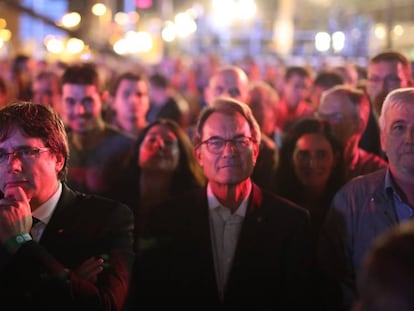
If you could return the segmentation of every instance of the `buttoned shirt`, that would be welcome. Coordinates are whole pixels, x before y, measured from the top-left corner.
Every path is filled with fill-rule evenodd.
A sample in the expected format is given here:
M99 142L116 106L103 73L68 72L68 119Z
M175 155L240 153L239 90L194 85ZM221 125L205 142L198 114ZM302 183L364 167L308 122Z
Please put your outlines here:
M391 195L393 200L396 213L399 223L410 219L414 217L414 212L412 208L405 202L403 201L401 197L397 191L394 183L392 179L391 174L389 169L387 169L385 177L385 190L387 194Z

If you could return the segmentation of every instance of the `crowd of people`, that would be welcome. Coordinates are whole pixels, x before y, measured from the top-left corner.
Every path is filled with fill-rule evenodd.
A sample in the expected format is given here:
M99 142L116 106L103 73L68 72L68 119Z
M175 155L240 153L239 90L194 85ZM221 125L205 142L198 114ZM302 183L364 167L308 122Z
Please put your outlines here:
M307 66L285 66L277 71L257 68L253 62L227 64L210 57L184 68L181 63L132 68L120 73L93 62L38 64L28 56L19 55L10 61L10 73L0 77L0 305L13 305L15 309L54 310L158 310L167 306L182 310L289 310L370 311L413 310L414 302L409 295L414 283L413 243L414 193L414 88L410 62L398 51L385 51L371 57L366 68L349 64L318 69Z

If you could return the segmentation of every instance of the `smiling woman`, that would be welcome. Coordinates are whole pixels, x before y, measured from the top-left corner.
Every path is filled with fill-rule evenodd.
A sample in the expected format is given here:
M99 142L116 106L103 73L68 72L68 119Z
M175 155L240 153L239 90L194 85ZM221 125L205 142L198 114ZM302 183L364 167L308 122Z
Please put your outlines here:
M343 148L340 142L333 136L329 123L313 117L307 117L300 119L294 123L282 142L282 146L280 150L280 161L276 175L275 186L275 192L309 210L312 221L314 235L314 239L316 239L323 221L330 202L335 193L343 183L344 169L343 152Z

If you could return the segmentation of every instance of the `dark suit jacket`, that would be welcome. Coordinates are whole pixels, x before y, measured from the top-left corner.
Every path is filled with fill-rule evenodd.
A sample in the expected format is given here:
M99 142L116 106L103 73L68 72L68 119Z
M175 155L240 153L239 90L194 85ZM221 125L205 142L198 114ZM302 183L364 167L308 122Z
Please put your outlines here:
M209 222L209 212L205 188L167 202L156 208L150 218L145 239L141 240L136 275L134 287L131 291L132 300L130 310L137 310L148 305L154 310L160 309L163 304L183 310L220 310L246 309L257 310L299 310L299 305L308 302L303 299L308 293L307 285L311 253L310 249L309 216L306 211L279 197L261 190L258 186L254 185L241 231L225 294L224 303L220 302L217 290Z
M4 248L0 246L0 307L1 311L6 306L12 306L14 310L61 310L120 310L125 300L129 284L132 265L134 255L132 251L133 239L133 217L129 208L119 203L100 197L81 194L71 190L63 184L63 191L55 210L39 242L30 241L26 243L12 256L6 252ZM96 285L81 279L68 270L77 267L88 258L107 254L109 266L99 275Z

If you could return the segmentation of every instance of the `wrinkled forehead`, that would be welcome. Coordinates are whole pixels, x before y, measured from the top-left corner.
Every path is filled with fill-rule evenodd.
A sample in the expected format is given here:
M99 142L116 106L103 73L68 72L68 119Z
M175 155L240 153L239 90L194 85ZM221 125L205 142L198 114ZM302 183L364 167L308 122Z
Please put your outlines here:
M203 136L226 136L243 135L250 136L251 130L248 121L238 112L220 112L214 112L207 118L205 122L202 130Z

